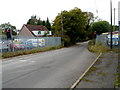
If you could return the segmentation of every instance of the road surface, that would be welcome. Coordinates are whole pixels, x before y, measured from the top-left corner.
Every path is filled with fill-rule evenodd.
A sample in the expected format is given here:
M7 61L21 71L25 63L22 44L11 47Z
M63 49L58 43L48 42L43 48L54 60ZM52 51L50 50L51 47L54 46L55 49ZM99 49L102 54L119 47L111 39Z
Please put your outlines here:
M12 58L6 59L5 58L3 63L2 69L3 69L2 74L3 78L2 76L3 81L2 84L3 88L69 88L84 72L90 65L95 59L98 56L92 53L91 53L87 50L87 46L88 42L84 42L68 48L64 48L57 50L49 51L35 54L20 56Z

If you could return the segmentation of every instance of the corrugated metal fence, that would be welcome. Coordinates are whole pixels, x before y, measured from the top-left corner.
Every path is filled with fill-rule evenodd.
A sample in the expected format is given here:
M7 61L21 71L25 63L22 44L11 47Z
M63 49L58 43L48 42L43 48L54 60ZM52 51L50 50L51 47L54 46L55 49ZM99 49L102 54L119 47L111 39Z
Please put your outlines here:
M36 48L42 48L49 47L60 46L61 44L61 37L33 37L35 38L29 37L21 37L17 38L19 37L14 37L14 40L6 40L6 38L2 38L0 41L1 41L0 44L0 48L2 51L3 52L18 51L22 50L26 50Z
M98 37L97 35L96 42L97 43L100 41L101 42L103 46L109 46L110 48L110 40L108 39L108 35L99 35ZM112 45L114 48L118 48L119 44L119 40L120 40L118 37L117 39L113 38L112 41Z
M103 44L101 45L107 46L107 35L99 35L98 37L97 35L96 42L97 44L99 41Z

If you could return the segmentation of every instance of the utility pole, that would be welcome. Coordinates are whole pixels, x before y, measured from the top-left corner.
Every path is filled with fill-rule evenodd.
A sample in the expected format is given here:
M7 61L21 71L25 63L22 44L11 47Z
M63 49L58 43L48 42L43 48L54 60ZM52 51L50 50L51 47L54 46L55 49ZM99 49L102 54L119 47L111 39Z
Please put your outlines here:
M115 30L115 7L114 9L114 32Z
M64 41L63 37L64 39L63 30L63 19L62 10L61 13L61 26L62 32L61 30L62 40L62 44L64 47Z
M112 0L110 0L110 9L111 19L110 17L111 21L111 37L110 48L112 49L113 48L112 43Z

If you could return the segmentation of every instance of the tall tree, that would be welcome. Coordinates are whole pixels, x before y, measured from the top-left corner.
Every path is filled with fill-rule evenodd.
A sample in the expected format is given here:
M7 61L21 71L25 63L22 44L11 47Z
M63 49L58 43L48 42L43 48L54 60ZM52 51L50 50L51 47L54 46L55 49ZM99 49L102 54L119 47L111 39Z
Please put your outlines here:
M80 39L84 39L84 30L86 26L86 18L85 13L80 10L82 9L76 8L73 9L69 11L63 11L62 13L58 14L58 15L55 19L52 27L53 31L55 34L59 34L60 37L62 34L62 28L60 27L63 27L64 36L68 36L70 38L70 42L73 44L75 44L79 38L80 41Z
M44 19L42 22L43 27L44 26L46 25L46 21Z
M48 16L47 18L46 25L45 25L49 31L50 29L51 31L51 25L49 21Z

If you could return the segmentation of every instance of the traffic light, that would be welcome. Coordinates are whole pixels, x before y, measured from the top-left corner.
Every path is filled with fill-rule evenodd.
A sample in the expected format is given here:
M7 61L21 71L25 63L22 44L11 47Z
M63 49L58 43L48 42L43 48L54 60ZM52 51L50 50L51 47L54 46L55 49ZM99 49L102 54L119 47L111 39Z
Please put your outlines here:
M7 39L11 39L12 37L11 29L10 28L6 28L6 33Z
M97 33L95 32L97 31L94 31L93 36L93 38L96 38Z

